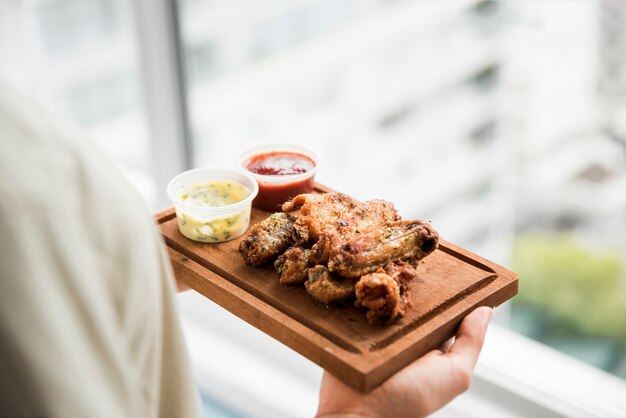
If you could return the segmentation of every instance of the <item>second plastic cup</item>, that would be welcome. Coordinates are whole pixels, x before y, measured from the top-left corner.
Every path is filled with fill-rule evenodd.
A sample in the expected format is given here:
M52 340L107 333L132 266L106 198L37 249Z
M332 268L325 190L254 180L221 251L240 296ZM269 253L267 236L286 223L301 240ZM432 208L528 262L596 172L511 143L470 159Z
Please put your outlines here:
M268 211L279 211L283 203L300 194L313 192L314 186L314 178L319 166L319 160L316 154L306 148L294 145L276 144L269 144L250 149L242 154L238 160L238 165L241 170L250 175L258 182L259 190L257 197L253 200L252 205L256 208Z

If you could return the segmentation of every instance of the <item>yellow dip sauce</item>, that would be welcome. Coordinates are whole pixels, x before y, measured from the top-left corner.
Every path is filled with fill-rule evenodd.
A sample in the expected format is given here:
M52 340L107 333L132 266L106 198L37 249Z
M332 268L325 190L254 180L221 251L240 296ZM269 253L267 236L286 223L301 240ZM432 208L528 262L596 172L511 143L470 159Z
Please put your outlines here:
M177 192L178 199L181 203L198 208L197 212L192 210L185 211L177 209L177 218L180 231L185 236L196 241L207 242L220 242L229 240L237 237L244 233L248 226L250 215L250 209L249 205L233 212L212 214L208 213L202 213L204 208L217 208L237 203L247 198L250 194L250 190L238 182L230 180L216 180L182 185Z

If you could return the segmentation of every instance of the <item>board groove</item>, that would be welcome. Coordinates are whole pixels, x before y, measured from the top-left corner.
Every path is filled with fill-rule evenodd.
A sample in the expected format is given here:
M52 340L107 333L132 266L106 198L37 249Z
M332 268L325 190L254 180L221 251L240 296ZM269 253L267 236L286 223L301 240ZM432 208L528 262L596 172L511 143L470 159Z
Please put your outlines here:
M487 272L495 274L496 272L491 268L475 259L473 259L449 247L444 244L440 244L438 249L441 251L446 253L466 263L483 270Z
M400 338L409 333L418 327L421 326L441 312L447 309L452 305L460 301L466 296L486 286L497 278L495 274L482 279L450 298L437 305L425 314L417 318L390 336L380 341L373 343L370 347L370 351L375 351L387 347Z

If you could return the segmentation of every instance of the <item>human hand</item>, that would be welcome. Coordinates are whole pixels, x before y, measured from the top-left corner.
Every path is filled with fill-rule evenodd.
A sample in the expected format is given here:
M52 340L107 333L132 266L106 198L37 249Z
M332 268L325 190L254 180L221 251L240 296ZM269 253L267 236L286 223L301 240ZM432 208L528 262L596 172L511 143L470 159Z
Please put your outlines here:
M423 417L437 410L468 389L477 359L482 347L487 328L492 315L492 309L488 307L479 307L464 318L460 325L454 341L451 346L447 343L439 349L433 350L406 367L393 376L382 385L368 394L359 393L327 372L323 376L320 391L320 400L317 414L317 418L326 417Z

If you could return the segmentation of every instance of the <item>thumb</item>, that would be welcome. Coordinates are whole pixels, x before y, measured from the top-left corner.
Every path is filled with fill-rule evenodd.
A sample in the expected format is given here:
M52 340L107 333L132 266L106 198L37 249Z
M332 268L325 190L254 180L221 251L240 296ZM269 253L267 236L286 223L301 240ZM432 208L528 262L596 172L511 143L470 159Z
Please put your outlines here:
M474 368L480 352L482 348L488 325L492 316L493 309L489 307L479 307L466 316L461 323L458 330L455 341L448 354L451 356L458 357L470 371Z

